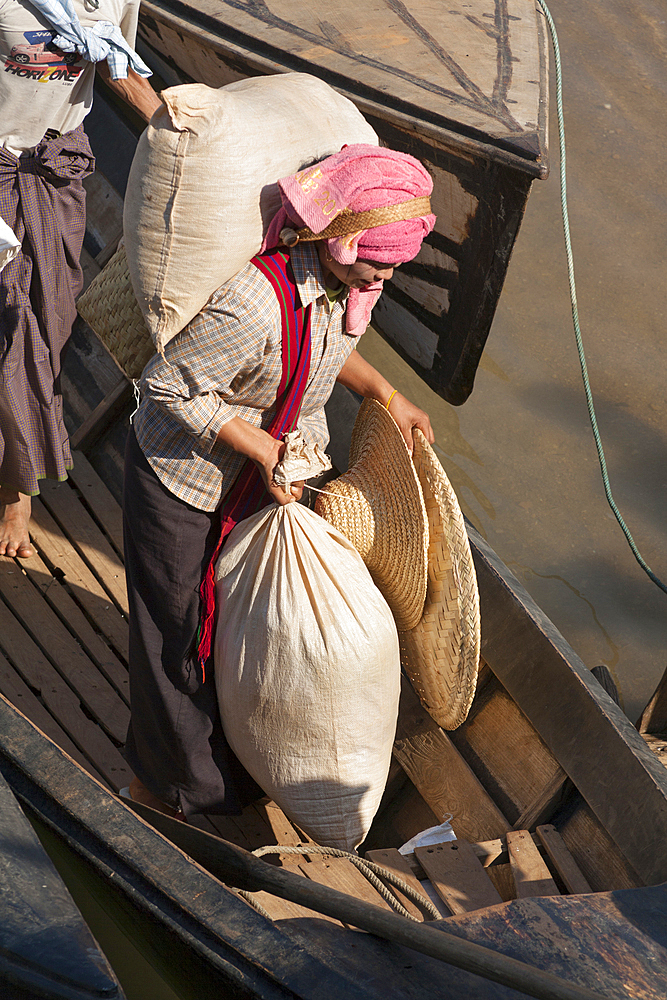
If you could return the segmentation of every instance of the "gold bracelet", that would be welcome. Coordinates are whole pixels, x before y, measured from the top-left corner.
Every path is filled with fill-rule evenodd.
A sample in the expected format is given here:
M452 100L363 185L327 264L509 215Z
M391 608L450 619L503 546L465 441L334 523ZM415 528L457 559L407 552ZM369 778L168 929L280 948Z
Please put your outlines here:
M394 389L385 405L385 406L388 412L388 410L391 402L398 391L398 390Z

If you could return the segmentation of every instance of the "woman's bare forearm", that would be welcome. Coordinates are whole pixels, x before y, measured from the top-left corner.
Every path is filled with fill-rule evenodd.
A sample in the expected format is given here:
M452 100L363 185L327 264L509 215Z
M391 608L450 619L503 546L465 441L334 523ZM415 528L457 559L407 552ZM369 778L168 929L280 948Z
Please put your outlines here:
M385 405L389 399L393 389L390 383L358 353L355 349L347 358L336 380L349 389L366 398L373 398Z
M385 405L398 426L411 454L413 449L413 428L419 428L431 445L435 439L428 415L393 388L389 382L360 355L355 349L347 359L337 378L338 382L365 398L373 398Z

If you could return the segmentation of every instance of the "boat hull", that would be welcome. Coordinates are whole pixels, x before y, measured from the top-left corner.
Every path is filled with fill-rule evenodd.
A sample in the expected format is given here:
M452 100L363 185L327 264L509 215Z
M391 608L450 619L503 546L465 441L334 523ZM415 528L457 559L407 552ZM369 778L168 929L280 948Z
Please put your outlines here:
M373 314L373 324L435 393L458 406L471 394L477 369L487 339L533 179L547 175L545 136L547 90L545 44L541 18L532 10L531 34L526 30L520 41L530 55L515 56L510 32L494 42L493 52L479 51L480 64L492 60L495 73L522 60L534 71L532 105L535 121L528 130L498 134L496 117L480 115L471 105L472 81L468 85L465 99L453 100L436 115L428 110L438 97L422 77L405 92L395 83L413 75L392 65L378 67L360 54L326 51L323 57L318 46L296 53L269 43L264 28L272 27L284 45L303 36L294 23L255 19L256 37L238 30L234 17L245 17L244 4L230 4L210 14L205 4L191 5L153 0L142 5L139 32L142 54L170 84L194 80L217 88L250 75L297 70L317 74L355 102L385 144L419 158L434 175L433 207L438 220L416 260L398 269ZM403 55L403 63L412 66L421 51L408 32L401 40L414 55ZM453 42L438 64L443 76L453 54L462 60ZM507 97L506 108L521 101L521 86L517 82L517 100ZM421 21L413 33L421 43L424 29ZM495 93L500 85L497 77L488 86ZM380 79L384 68L389 84Z

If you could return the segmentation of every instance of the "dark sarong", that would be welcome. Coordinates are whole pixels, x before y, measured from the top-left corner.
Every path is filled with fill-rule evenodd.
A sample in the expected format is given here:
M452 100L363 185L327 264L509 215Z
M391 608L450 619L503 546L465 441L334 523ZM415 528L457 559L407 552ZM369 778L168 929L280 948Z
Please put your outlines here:
M130 696L132 713L124 754L134 774L162 801L182 809L186 816L196 813L238 814L245 805L264 794L234 756L225 739L220 721L213 670L203 684L192 649L200 614L199 586L220 534L220 512L204 512L180 500L163 485L149 465L131 428L127 438L124 489L124 527L125 561L130 617Z
M227 745L220 721L213 670L200 664L196 640L202 607L200 587L207 578L214 593L215 556L232 525L271 501L255 465L248 460L221 506L214 513L205 512L185 503L163 486L142 452L132 429L127 442L123 503L125 560L130 616L129 646L131 718L124 755L135 774L154 795L185 813L234 814L263 793ZM269 429L276 438L296 426L310 365L310 306L302 310L287 253L277 250L252 260L267 276L279 295L282 317L282 376L277 395L277 411Z
M38 494L40 478L65 479L72 464L67 435L64 425L59 380L64 351L76 314L75 299L83 283L79 259L85 231L85 192L81 180L94 170L94 159L82 126L66 135L39 143L34 152L17 157L0 146L0 215L11 226L22 245L21 253L0 273L0 485L31 495Z

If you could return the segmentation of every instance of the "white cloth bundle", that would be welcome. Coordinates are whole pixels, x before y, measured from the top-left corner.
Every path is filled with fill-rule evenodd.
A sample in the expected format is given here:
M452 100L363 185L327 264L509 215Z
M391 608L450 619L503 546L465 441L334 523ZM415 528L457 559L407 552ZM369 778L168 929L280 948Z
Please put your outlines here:
M340 533L312 511L295 502L284 506L273 505L240 523L228 537L217 567L218 621L215 642L216 683L224 731L235 754L262 788L300 828L322 845L352 851L365 837L382 797L389 768L397 720L400 678L398 638L393 616L353 545Z
M18 255L21 245L10 226L0 217L0 271Z
M311 444L306 442L301 431L287 432L283 437L286 447L282 460L276 466L273 473L273 481L278 485L284 487L288 491L291 484L297 482L318 477L333 467L331 461L317 443Z

